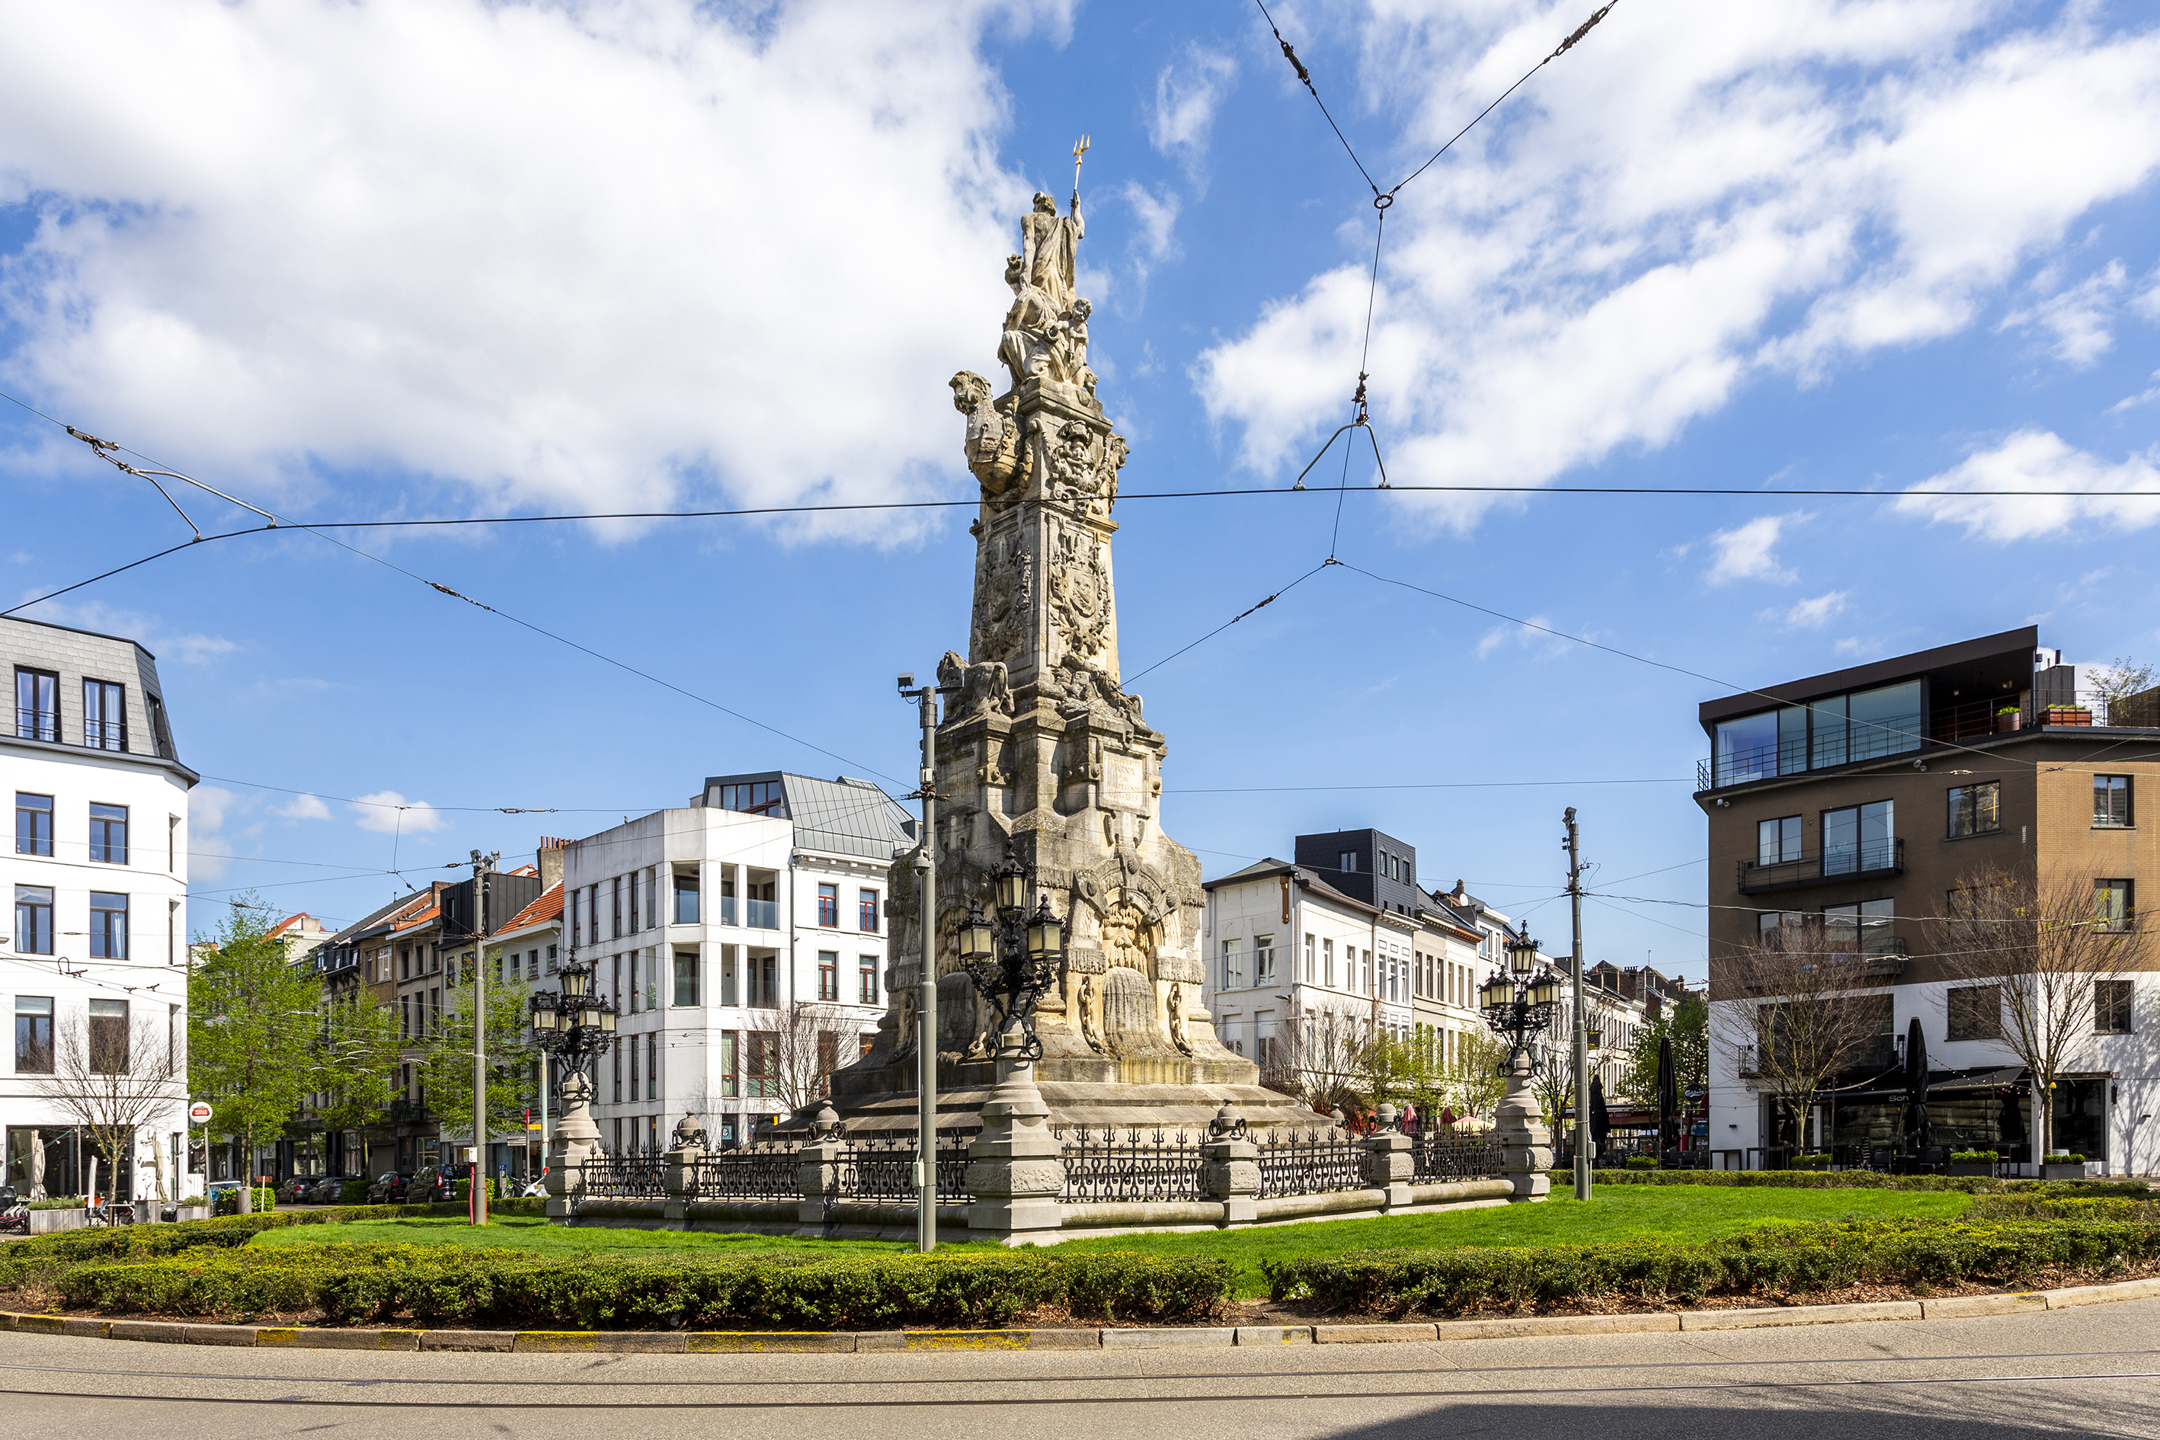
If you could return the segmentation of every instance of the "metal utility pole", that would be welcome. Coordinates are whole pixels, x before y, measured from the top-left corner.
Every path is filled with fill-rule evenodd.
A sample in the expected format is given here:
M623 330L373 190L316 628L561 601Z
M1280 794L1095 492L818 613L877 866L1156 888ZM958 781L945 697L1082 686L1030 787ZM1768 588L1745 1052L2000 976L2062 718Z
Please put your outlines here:
M933 684L914 689L912 674L898 677L902 695L918 699L921 731L920 799L921 803L920 841L914 867L918 882L918 923L921 940L917 994L918 1132L918 1252L930 1253L936 1246L937 987L936 962L937 924L935 847L935 746L938 687Z
M473 995L475 1035L473 1085L473 1148L469 1184L471 1224L478 1226L487 1224L487 1199L483 1174L486 1148L486 1031L485 946L489 884L500 851L485 857L476 849L470 852L473 871L474 988Z
M1575 1112L1573 1142L1575 1196L1580 1202L1591 1199L1592 1179L1587 1113L1589 1096L1587 1007L1582 930L1581 860L1575 808L1567 807L1564 818L1569 866L1567 890L1571 900L1572 934L1574 1108Z

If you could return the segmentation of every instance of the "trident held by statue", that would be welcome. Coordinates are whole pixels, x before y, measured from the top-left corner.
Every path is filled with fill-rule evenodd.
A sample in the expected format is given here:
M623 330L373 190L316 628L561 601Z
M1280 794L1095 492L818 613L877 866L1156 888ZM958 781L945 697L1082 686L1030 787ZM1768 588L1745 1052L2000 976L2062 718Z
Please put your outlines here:
M1077 197L1079 175L1084 155L1090 145L1091 136L1083 135L1076 143L1072 150L1075 163L1075 173L1073 185L1074 196Z

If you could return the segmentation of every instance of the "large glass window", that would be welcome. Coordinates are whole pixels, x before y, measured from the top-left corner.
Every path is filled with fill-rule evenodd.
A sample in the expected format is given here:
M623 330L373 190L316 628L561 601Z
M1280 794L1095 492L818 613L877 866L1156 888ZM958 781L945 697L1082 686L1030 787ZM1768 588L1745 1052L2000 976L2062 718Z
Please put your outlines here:
M693 950L682 950L674 952L674 1005L681 1007L694 1007L700 1003L699 977L699 953Z
M2000 1039L2002 1031L2001 1012L2002 1006L2000 985L1955 986L1946 991L1947 1019L1947 1038L1954 1041Z
M57 706L58 675L54 673L19 668L15 670L16 688L16 716L15 733L17 738L59 741L59 720Z
M2095 881L2095 919L2099 928L2118 931L2131 929L2134 918L2134 882L2128 879L2101 879Z
M2132 777L2128 775L2094 775L2093 822L2095 828L2124 828L2132 825Z
M766 781L747 784L729 784L720 787L720 808L749 814L768 815L774 818L789 818L783 782Z
M1952 787L1948 791L1948 835L1954 838L1994 832L2000 829L2000 783L1991 781L1973 785Z
M839 997L838 964L838 952L818 952L818 997L820 1001L830 1002L837 1001Z
M15 1072L19 1074L54 1074L53 1043L53 998L19 995L15 999Z
M92 958L126 959L128 952L128 895L100 892L90 892L90 954Z
M1776 712L1764 712L1717 724L1715 735L1715 783L1720 786L1743 783L1776 775L1778 771L1778 718Z
M2132 1033L2134 1029L2132 1005L2133 997L2133 982L2129 980L2100 980L2095 982L2095 1031L2101 1033Z
M880 961L877 955L861 955L859 959L859 1004L872 1005L879 1003L879 977Z
M865 888L858 891L858 929L864 933L877 933L880 927L879 906L879 892L874 889Z
M1886 898L1853 904L1825 907L1823 912L1825 940L1833 955L1877 955L1893 953L1894 900Z
M673 924L700 924L700 897L698 876L693 873L677 873L674 878L674 893Z
M21 954L50 955L54 953L53 906L53 888L47 887L17 885L15 889L15 924L14 947Z
M129 1009L127 1000L93 999L88 1002L88 1049L89 1067L92 1073L110 1075L127 1074L130 1068Z
M84 683L84 743L87 747L122 752L128 751L125 696L125 686L115 683L86 679Z
M1760 821L1758 825L1758 864L1766 866L1802 859L1803 816L1795 815Z
M1848 757L1855 761L1906 752L1919 747L1924 739L1921 730L1921 682L1917 680L1856 692L1847 697L1849 713Z
M1884 801L1822 812L1822 862L1824 875L1854 873L1892 868L1895 855L1893 801Z
M90 807L89 836L89 860L98 862L124 865L128 863L128 812L126 807L94 803Z
M838 913L837 884L820 883L817 888L817 922L820 927L834 928L838 927Z
M1254 942L1253 977L1255 984L1276 984L1276 951L1274 934L1256 936Z
M19 854L49 857L53 855L53 796L17 792L15 797L16 831L15 851Z
M1246 980L1244 946L1244 939L1232 937L1221 940L1221 989L1230 990L1245 988Z

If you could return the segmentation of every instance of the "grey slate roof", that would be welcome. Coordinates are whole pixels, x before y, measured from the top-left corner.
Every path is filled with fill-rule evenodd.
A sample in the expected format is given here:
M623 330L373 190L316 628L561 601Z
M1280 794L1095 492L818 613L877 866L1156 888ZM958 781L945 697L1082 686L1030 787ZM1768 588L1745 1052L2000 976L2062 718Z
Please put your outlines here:
M750 774L708 777L704 791L706 802L716 804L719 785L779 781L786 794L786 817L794 822L797 847L836 854L859 856L884 864L914 844L915 821L907 811L872 781L844 776L827 780L785 772L762 772Z

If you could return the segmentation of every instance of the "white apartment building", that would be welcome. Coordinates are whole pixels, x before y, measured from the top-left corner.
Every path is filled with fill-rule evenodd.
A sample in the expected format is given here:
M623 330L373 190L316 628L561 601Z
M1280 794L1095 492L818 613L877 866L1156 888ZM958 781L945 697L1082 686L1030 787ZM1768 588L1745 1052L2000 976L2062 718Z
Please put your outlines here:
M697 1117L716 1147L741 1143L759 1122L783 1117L815 1095L817 1077L856 1060L885 1010L887 869L913 840L908 814L872 782L763 772L710 778L688 807L657 812L570 844L564 851L564 955L598 963L596 987L620 1009L616 1045L597 1063L595 1113L603 1145L615 1153L661 1146L685 1112Z
M133 1075L172 1071L169 1108L134 1128L134 1144L97 1162L100 1193L154 1196L162 1177L168 1199L184 1193L185 1119L187 798L199 776L177 760L154 656L131 640L16 618L0 619L0 647L15 691L14 723L0 733L0 767L15 813L15 843L0 865L0 881L13 897L12 919L0 933L0 992L14 1019L14 1043L0 1085L6 1179L22 1193L81 1194L95 1148L62 1091L84 1094L84 1069L123 1063Z

